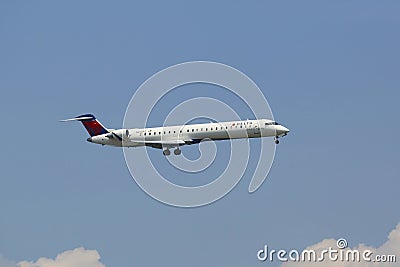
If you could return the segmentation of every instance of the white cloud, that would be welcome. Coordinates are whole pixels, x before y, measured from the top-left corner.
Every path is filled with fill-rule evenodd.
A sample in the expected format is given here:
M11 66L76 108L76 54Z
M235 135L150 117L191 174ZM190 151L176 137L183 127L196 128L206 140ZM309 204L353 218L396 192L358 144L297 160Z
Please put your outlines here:
M377 255L396 255L396 262L392 263L384 262L386 263L366 262L361 260L360 262L330 261L327 255L326 260L322 262L286 262L281 265L281 267L290 267L294 266L299 267L317 267L321 266L328 267L370 267L383 266L387 267L400 266L400 222L395 229L390 233L386 242L381 246L376 248L367 246L363 244L360 244L355 247L345 249L345 251L350 249L354 250L358 250L362 253L363 251L368 250L372 251L373 253L370 258L373 259ZM316 244L308 247L307 246L306 250L315 250L318 256L321 252L321 251L330 247L337 250L336 240L332 239L326 239Z
M61 253L57 255L55 259L44 258L40 258L35 262L22 261L17 264L18 267L105 267L105 265L100 262L100 257L99 253L95 250L87 250L81 247L73 250L69 250Z

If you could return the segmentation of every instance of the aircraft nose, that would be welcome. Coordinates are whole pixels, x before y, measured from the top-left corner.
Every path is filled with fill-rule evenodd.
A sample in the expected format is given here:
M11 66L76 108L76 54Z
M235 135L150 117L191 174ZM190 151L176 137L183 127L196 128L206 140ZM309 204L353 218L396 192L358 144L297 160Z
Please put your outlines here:
M284 129L282 129L286 135L288 133L291 131L289 129L283 126L281 127Z
M279 125L280 126L276 129L276 133L279 137L279 135L285 135L291 131L287 128L281 125Z
M92 142L92 137L90 137L88 138L87 139L88 142Z

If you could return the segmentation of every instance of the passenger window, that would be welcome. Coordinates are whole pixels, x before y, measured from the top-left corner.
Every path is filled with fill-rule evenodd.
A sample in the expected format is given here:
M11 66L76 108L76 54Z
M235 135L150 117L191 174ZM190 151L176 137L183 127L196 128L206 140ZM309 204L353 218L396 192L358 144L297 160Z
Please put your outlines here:
M189 132L189 129L187 129L187 132Z
M146 133L143 134L146 136Z
M148 134L151 135L151 132Z

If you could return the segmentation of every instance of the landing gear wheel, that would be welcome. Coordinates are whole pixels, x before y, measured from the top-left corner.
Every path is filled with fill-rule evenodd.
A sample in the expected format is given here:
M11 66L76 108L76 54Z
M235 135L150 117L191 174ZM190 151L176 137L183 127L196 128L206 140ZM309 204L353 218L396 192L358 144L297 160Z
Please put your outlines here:
M181 150L178 148L174 150L174 154L176 155L180 155L181 154Z
M167 149L163 151L163 154L166 156L170 155L170 150Z
M279 140L277 139L275 139L275 144L279 144Z

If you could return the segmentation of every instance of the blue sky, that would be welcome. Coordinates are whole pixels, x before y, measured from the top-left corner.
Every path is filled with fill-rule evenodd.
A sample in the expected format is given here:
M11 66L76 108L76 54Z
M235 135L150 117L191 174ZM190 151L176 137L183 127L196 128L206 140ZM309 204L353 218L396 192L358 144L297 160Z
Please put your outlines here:
M66 2L44 1L27 2L1 1L0 6L0 105L3 139L0 159L2 163L0 185L0 254L11 262L34 261L40 257L53 258L61 252L81 247L98 251L104 264L110 266L260 266L255 254L265 243L275 248L303 248L327 238L346 237L350 245L364 243L375 247L385 242L388 234L400 222L399 203L398 116L400 53L400 3L393 1L309 1L234 3L228 1L176 2L136 4L129 1L70 1ZM79 124L60 124L58 120L89 112L95 114L104 125L116 128L121 127L126 107L135 90L151 75L171 65L192 60L210 60L230 65L244 72L257 83L267 98L276 119L290 128L291 132L278 147L274 164L266 182L255 194L248 194L247 189L251 177L246 175L230 194L212 205L193 209L174 208L157 202L142 192L129 175L121 149L97 146L86 142L87 134ZM177 104L191 94L174 97ZM202 94L206 96L211 89L205 88Z

